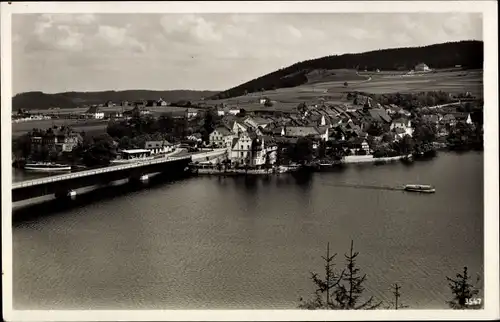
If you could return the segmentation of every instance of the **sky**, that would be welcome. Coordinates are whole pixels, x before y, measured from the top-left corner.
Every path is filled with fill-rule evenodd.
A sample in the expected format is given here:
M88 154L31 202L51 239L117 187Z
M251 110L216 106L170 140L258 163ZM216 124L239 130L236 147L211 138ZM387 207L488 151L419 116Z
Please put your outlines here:
M185 89L208 90L225 90L260 76L303 60L337 54L354 53L387 48L417 46L460 40L482 40L482 14L464 13L411 13L403 14L389 13L261 14L59 14L13 14L12 19L12 52L13 94L29 91L42 91L48 93L71 91L93 91L139 89L162 90Z

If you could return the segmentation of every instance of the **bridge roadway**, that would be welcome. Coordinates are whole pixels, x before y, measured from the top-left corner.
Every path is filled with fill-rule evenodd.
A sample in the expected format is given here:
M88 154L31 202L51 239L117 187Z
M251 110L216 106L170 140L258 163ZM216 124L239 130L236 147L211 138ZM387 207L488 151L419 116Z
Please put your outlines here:
M226 149L219 149L214 151L178 156L170 156L158 158L150 160L86 170L76 172L17 182L12 183L12 201L15 202L50 194L54 194L57 196L71 196L71 194L76 194L75 189L93 185L106 184L116 180L127 179L139 181L148 180L148 173L161 172L167 172L175 175L185 173L186 168L192 160L209 159L220 157L225 154Z

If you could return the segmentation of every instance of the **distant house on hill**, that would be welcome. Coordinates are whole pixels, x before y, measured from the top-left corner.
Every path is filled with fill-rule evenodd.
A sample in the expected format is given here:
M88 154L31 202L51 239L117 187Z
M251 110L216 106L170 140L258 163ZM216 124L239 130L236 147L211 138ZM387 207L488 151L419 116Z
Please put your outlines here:
M123 111L123 116L126 117L130 117L134 115L138 115L142 116L147 115L152 113L143 106L137 106L132 109L124 112Z
M119 119L123 118L123 113L120 111L113 111L115 112L110 112L108 115L109 118L112 119Z
M167 106L168 104L168 102L167 102L161 98L156 102L157 104L157 106Z
M84 114L86 117L96 119L103 119L104 117L104 112L100 110L101 109L97 106L91 106Z
M198 114L198 110L194 108L187 108L185 112L186 113L186 117L189 119L196 117Z
M426 71L430 71L430 69L425 63L421 63L417 65L416 65L414 69L416 71L421 71L419 72Z

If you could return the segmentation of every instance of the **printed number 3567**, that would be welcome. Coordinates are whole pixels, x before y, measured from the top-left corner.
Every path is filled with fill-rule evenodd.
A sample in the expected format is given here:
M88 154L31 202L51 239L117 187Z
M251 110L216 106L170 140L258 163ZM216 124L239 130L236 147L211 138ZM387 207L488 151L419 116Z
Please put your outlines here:
M480 305L481 303L481 298L474 298L470 299L466 299L466 305Z

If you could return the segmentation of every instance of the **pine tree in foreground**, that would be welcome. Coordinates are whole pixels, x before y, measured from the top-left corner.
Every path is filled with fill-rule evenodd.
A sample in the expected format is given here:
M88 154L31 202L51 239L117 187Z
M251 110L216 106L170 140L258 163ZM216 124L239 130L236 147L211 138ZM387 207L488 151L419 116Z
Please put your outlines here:
M353 252L353 241L351 241L350 253L345 255L347 266L340 283L338 283L335 293L335 304L338 309L356 310L363 309L375 309L381 306L382 302L374 303L374 299L373 296L366 301L360 303L361 295L364 290L363 284L366 280L366 274L361 276L359 273L360 269L356 265L356 259L360 252Z
M393 292L394 297L394 301L392 304L392 305L387 306L386 309L394 309L396 310L409 307L408 305L404 305L402 304L400 299L401 295L400 288L401 290L401 286L396 283L393 285L391 285L391 288Z
M333 269L333 260L337 254L330 255L329 243L328 242L327 247L326 257L321 256L325 263L325 276L322 280L317 273L311 272L311 278L316 286L317 288L314 299L308 301L304 301L301 297L299 308L312 310L317 309L335 309L333 302L333 294L332 290L337 287L343 275L343 272L339 274L335 273Z
M329 256L329 243L327 246L327 257L322 257L325 262L325 278L321 280L316 273L312 273L312 279L317 288L314 299L307 301L300 299L301 303L298 308L307 309L345 309L349 310L368 309L377 309L383 302L375 303L372 296L367 301L360 303L360 297L364 290L362 285L366 279L366 274L362 276L359 275L359 268L356 267L356 258L359 253L353 251L353 242L351 241L350 255L345 254L347 266L340 274L334 273L332 262L336 255Z
M453 295L453 299L447 302L450 307L454 309L479 309L483 307L480 299L474 297L480 292L475 286L470 283L471 278L468 274L467 267L464 267L463 274L456 274L456 279L446 277L449 283L449 286ZM476 282L477 284L480 279L478 275Z

